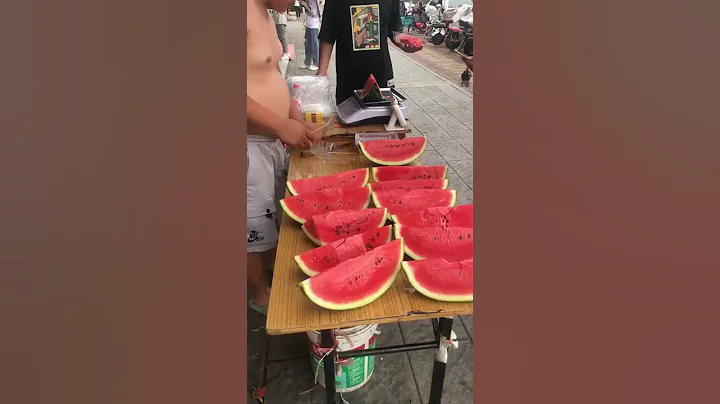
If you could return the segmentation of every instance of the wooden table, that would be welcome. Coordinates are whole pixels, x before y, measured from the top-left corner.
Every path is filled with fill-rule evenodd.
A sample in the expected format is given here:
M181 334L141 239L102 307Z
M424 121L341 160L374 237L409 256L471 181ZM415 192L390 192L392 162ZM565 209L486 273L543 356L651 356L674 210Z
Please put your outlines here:
M405 289L411 287L403 271L389 290L376 301L364 307L346 311L334 311L323 309L311 302L297 286L306 277L293 261L294 256L316 247L304 234L299 224L283 213L276 258L266 328L269 335L298 333L312 330L321 331L323 346L332 347L335 341L330 330L355 326L427 319L440 319L433 322L436 329L436 340L431 342L350 352L341 352L336 355L341 359L359 355L373 355L422 349L448 349L442 342L451 339L452 316L473 314L473 303L445 303L429 299L418 293L410 293ZM339 147L335 157L340 161L326 162L316 156L302 157L294 151L291 156L288 179L316 177L364 167L372 167L372 163L359 153L357 147L351 144ZM433 371L433 384L431 388L430 403L440 403L445 365L438 354ZM333 372L335 358L329 354L324 361L326 380L334 380ZM335 403L335 386L330 383L328 390L328 403Z

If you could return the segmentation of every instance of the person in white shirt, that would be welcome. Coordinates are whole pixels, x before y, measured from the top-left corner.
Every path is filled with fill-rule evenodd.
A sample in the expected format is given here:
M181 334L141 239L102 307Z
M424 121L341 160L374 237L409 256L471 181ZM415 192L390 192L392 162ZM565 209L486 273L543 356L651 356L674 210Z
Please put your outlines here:
M302 6L306 10L307 16L304 24L305 26L305 59L304 63L300 65L300 68L306 68L312 71L317 71L319 64L319 34L321 26L321 18L320 9L318 4L318 0L301 0Z
M287 12L278 12L274 10L270 10L276 27L277 34L281 44L282 48L282 53L281 60L285 61L289 59L287 39Z

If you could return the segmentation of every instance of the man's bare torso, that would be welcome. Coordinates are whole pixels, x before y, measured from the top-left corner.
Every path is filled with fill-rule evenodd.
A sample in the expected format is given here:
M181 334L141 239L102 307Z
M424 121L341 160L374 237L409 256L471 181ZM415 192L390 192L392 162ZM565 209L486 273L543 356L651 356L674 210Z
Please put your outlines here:
M285 81L277 67L282 54L274 22L267 11L263 0L247 0L247 7L247 87L247 94L257 102L284 118L289 117L290 99L289 92Z

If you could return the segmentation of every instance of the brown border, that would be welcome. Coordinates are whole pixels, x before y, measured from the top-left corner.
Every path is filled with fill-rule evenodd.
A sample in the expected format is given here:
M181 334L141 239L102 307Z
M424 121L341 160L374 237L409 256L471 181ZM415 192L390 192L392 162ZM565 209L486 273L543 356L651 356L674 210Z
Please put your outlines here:
M0 401L6 403L161 404L246 402L246 280L244 275L245 161L245 5L242 1L216 1L210 4L194 1L84 1L4 1L0 15L0 73L0 336Z
M720 332L718 286L720 282L720 217L718 100L720 55L717 50L719 4L715 2L565 1L480 1L475 3L475 184L477 236L477 274L474 325L474 403L510 404L523 403L583 404L708 403L720 402L717 388Z
M243 200L244 132L242 91L244 62L241 2L214 3L209 8L195 2L157 2L9 2L0 14L2 112L0 134L0 375L3 403L221 403L246 401L246 311L243 242ZM477 403L685 403L720 402L716 388L718 353L718 196L717 57L717 11L691 2L639 4L638 2L479 2L475 107L477 136L478 268L474 387Z

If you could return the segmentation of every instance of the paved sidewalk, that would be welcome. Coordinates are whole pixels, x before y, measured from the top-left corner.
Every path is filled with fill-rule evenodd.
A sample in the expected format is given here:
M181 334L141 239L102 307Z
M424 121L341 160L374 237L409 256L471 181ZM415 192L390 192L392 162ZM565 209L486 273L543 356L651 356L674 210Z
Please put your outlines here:
M458 204L473 203L472 189L473 185L472 94L455 85L457 78L447 79L422 64L423 59L417 55L412 58L393 48L391 52L397 89L408 98L408 117L415 136L427 136L430 145L421 158L422 163L428 165L447 165L450 187L458 191ZM324 403L324 390L320 387L306 394L299 394L313 387L314 383L310 362L306 334L268 337L262 328L265 319L248 309L248 387L259 386L263 365L268 360L266 404L300 403ZM434 351L420 351L376 357L374 373L368 384L357 391L342 395L346 401L353 404L387 404L392 403L415 404L428 402ZM472 403L473 342L472 338L473 320L471 316L464 316L454 322L454 330L460 340L460 348L451 351L446 374L443 403L464 404ZM377 342L378 346L433 340L430 320L381 325ZM314 74L307 70L297 68L304 59L304 33L301 22L291 17L288 26L288 43L295 43L297 59L288 63L287 76ZM333 83L335 79L334 57L328 75ZM450 63L459 61L452 54L445 52Z

